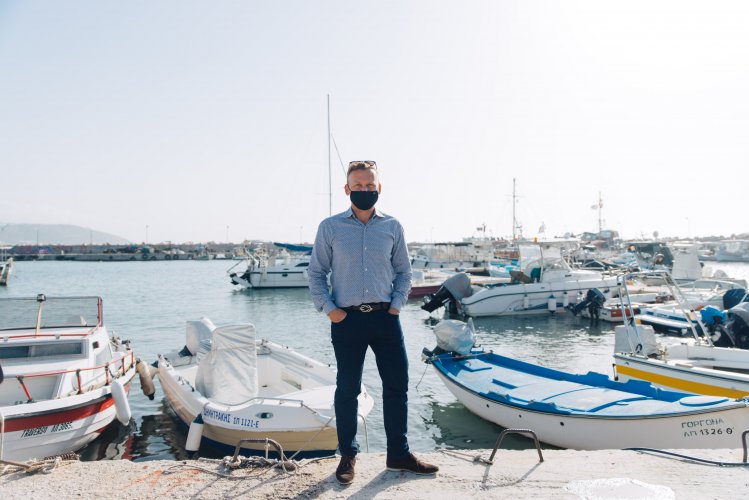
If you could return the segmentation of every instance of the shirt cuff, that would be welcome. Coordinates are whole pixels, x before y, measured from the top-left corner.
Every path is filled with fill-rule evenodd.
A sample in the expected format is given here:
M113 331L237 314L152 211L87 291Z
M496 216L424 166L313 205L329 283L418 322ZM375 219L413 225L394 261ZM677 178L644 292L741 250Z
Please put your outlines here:
M393 298L390 304L390 308L394 308L400 311L401 311L405 302L400 298Z
M333 310L339 307L331 300L325 303L322 308L323 312L327 315Z

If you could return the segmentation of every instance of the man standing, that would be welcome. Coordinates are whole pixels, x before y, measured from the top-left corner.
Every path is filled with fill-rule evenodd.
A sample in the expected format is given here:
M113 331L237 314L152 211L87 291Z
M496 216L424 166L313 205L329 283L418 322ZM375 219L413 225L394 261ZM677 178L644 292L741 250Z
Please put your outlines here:
M345 193L351 200L351 207L344 212L325 219L319 226L308 271L311 293L316 308L326 313L331 321L331 335L337 363L337 383L335 395L335 410L341 459L335 476L341 484L350 484L354 478L354 468L359 447L356 441L358 398L361 390L362 374L366 351L370 346L374 353L383 388L383 410L387 444L387 469L435 475L439 467L419 461L409 450L407 439L407 411L408 365L400 322L398 316L407 299L411 284L411 269L403 229L398 221L374 208L382 189L374 161L358 161L349 163ZM326 278L330 272L331 291Z

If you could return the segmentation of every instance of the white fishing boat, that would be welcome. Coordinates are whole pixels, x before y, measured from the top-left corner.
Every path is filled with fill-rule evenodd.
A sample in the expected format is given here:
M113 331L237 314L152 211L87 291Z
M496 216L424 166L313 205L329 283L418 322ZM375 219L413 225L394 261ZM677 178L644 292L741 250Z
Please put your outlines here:
M242 272L230 272L239 264L236 264L227 270L232 284L247 288L305 288L309 286L308 270L310 259L309 252L302 255L293 255L288 252L284 251L271 257L263 254L249 254L246 260L246 269Z
M572 269L562 256L559 248L555 246L526 245L520 247L520 272L512 271L513 283L491 287L461 287L464 293L434 294L435 301L423 306L427 310L434 310L445 302L452 301L457 312L473 317L486 316L540 314L554 312L563 312L567 306L575 302L591 289L598 289L607 298L611 297L611 290L617 286L617 279L597 271ZM446 280L446 291L450 288Z
M749 402L723 397L704 396L664 390L642 381L616 382L601 373L571 374L487 352L473 351L465 356L453 356L452 352L438 354L424 349L424 360L433 366L440 379L462 404L479 416L506 428L520 428L533 430L541 441L558 447L587 450L643 447L665 449L724 448L741 448L741 433L749 427Z
M722 243L718 248L715 254L715 259L720 262L749 262L749 240L730 240Z
M7 255L7 251L11 248L9 247L0 247L0 286L7 286L9 278L13 268L13 258Z
M95 297L48 298L41 294L35 299L0 299L0 361L4 378L0 386L0 459L18 461L53 456L76 451L95 439L116 418L125 425L131 419L127 393L136 370L136 361L128 343L109 335L103 323L102 299Z
M656 341L653 326L629 320L617 327L614 357L616 374L619 380L626 381L632 379L645 380L662 387L701 394L736 398L749 396L749 303L742 302L728 310L726 314L715 309L719 319L707 323L707 310L703 309L699 315L690 310L684 310L682 299L681 311L682 317L690 317L692 321L683 323L683 331L691 333L692 337L670 345ZM728 321L722 320L723 313Z
M257 439L242 444L243 454L257 454L266 452L265 438L280 442L286 456L310 457L332 455L338 446L333 404L336 380L335 369L276 343L256 339L254 326L250 324L215 327L207 318L198 321L187 321L187 342L183 351L158 357L158 376L167 401L181 422L190 428L187 443L188 451L197 450L201 444L222 452L232 452L241 439ZM373 400L362 385L358 409L360 418L365 419L373 407Z

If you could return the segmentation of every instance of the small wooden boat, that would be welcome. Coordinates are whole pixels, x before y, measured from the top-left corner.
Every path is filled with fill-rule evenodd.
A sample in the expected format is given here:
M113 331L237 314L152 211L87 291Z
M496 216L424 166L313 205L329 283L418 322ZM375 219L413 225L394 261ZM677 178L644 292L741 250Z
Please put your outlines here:
M256 340L254 325L246 324L216 327L205 318L187 323L187 342L183 351L158 358L158 376L167 401L181 422L190 428L187 451L197 450L201 444L222 452L232 452L241 439L271 439L281 444L286 455L307 458L333 454L338 446L333 403L336 379L335 369L283 346L266 340ZM373 406L373 400L362 385L358 409L360 418L366 418ZM266 453L266 443L242 443L243 454Z
M506 428L522 428L534 430L541 441L559 447L577 449L617 449L635 447L671 449L706 448L741 448L741 433L749 427L749 402L721 397L703 396L663 390L641 381L616 382L601 373L572 374L543 367L487 352L474 352L467 356L455 357L450 353L437 354L424 350L425 361L431 364L440 378L459 401L475 414Z
M48 298L41 294L36 299L12 298L0 300L0 355L4 379L0 385L0 459L19 461L42 458L77 451L96 438L117 417L124 425L131 419L127 396L137 366L128 342L109 336L102 320L102 299L97 297Z

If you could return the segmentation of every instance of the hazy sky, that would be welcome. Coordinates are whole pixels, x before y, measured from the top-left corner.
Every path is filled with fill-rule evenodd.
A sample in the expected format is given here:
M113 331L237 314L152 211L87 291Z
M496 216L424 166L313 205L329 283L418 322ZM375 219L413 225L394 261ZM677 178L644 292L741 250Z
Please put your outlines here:
M597 230L597 211L590 209L602 192L604 224L628 237L660 235L695 236L749 231L746 219L749 153L749 2L621 1L265 1L0 1L0 222L78 224L142 242L149 226L149 241L226 241L227 225L230 240L312 241L319 221L328 214L328 167L326 95L330 93L332 130L343 160L377 160L384 188L378 207L402 220L408 241L457 239L476 234L476 227L485 223L491 236L508 236L512 229L512 177L517 178L517 213L526 236L535 236L543 223L548 236ZM342 168L333 152L333 211L347 208Z

